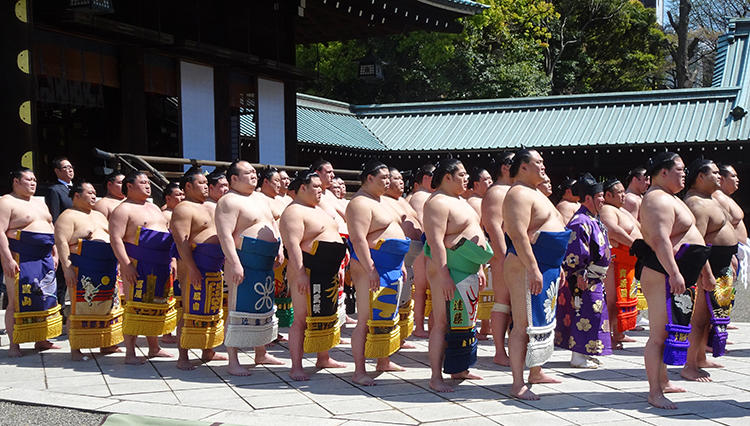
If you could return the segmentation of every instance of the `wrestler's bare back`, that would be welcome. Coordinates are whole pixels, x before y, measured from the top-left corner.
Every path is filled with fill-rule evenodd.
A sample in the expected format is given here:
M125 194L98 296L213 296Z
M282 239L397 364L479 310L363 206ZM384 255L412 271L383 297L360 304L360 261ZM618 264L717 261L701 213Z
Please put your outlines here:
M476 211L480 218L481 219L482 214L481 209L482 201L482 197L479 196L475 194L470 195L466 200L471 207Z
M712 195L729 214L731 223L734 228L739 241L744 242L748 240L748 234L746 226L744 222L744 212L735 200L720 190L713 192Z
M660 221L662 215L674 217L674 222L669 233L670 241L674 250L678 249L683 243L705 245L703 237L695 225L695 218L686 204L676 196L672 195L657 187L651 187L644 195L640 210L650 212L661 212L661 214L648 214L641 217L642 231L645 242L651 247L655 247L657 236L653 235L662 227L666 225Z
M237 216L236 222L232 234L235 243L235 247L241 247L242 236L245 236L271 242L277 241L279 236L274 224L274 218L266 196L258 192L254 192L248 196L241 195L231 190L218 201L216 211L217 215L227 212L234 212Z
M366 215L370 216L369 228L368 229L366 239L370 248L376 248L378 240L385 239L405 239L405 234L400 225L400 218L397 212L389 208L383 208L383 204L377 200L362 192L358 192L352 198L347 209L351 217L360 217L360 215ZM382 195L381 200L389 197Z
M556 205L556 209L560 212L563 222L566 223L572 218L576 211L580 208L580 204L575 202L571 202L566 200L562 200Z
M643 197L635 193L631 192L626 192L625 197L623 204L623 208L629 212L634 218L638 219Z
M311 253L314 241L327 242L341 242L342 240L338 230L338 226L335 220L319 206L307 206L293 202L284 210L285 221L292 222L301 222L303 226L303 235L300 243L300 247L304 252Z
M9 215L8 226L5 234L10 238L14 238L17 231L26 231L42 233L54 233L51 214L43 200L32 197L27 201L9 194L0 197L0 211L8 211Z
M447 223L443 242L446 248L453 248L463 238L471 241L480 246L486 245L486 239L480 224L479 214L475 210L465 199L455 197L451 197L440 192L435 192L430 197L425 204L424 214L429 215L436 214L442 217L447 210Z
M168 223L167 219L161 210L154 204L148 201L141 203L125 200L113 211L110 218L110 222L126 222L125 232L122 241L135 245L138 226L156 231L164 232L168 232Z

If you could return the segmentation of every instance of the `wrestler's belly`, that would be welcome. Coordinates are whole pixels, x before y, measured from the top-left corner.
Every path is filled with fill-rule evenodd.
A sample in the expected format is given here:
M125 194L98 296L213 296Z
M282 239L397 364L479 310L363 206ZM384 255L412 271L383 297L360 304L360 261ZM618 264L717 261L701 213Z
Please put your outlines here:
M109 234L103 229L99 229L88 235L81 236L76 238L80 238L95 241L110 242Z
M319 234L308 237L301 241L300 247L304 252L311 253L312 251L312 247L315 241L324 242L334 242L341 243L342 241L340 234L334 230L332 231L327 229L323 232Z
M725 246L731 246L737 244L737 235L734 230L731 226L723 226L719 231L711 234L706 235L706 244Z
M673 251L676 253L683 244L687 244L706 245L703 237L696 227L693 224L683 235L679 236L672 236L671 239L673 246Z
M198 244L206 243L209 244L219 244L219 240L215 228L210 228L212 229L207 229L200 232L193 237L192 242Z
M446 248L453 248L463 239L471 241L482 247L484 247L486 243L486 238L483 232L481 232L481 229L477 227L472 227L466 229L459 233L446 234L443 241Z
M274 230L273 226L269 223L259 222L243 230L238 234L238 240L236 241L237 247L241 247L241 237L244 236L270 242L274 242L278 240L278 236Z
M54 233L54 228L52 224L48 222L39 220L40 221L34 221L22 227L18 227L14 229L9 229L6 234L10 238L15 238L17 230L26 231L40 233Z
M367 236L367 241L370 248L375 248L379 240L394 239L403 239L406 237L403 231L400 226L395 223L391 223L385 228L369 232Z

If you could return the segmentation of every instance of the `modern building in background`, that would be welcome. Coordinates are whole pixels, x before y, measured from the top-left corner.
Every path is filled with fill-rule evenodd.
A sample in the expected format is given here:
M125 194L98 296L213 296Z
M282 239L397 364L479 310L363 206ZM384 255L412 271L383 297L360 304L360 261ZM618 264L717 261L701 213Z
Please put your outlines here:
M655 9L657 21L660 25L664 26L665 10L665 0L640 0L644 5L646 7Z

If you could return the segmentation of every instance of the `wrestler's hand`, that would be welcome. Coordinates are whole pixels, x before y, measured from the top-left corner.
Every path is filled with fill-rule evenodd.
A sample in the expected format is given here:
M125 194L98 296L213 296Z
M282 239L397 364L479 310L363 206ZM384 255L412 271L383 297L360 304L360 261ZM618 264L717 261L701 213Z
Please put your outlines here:
M176 258L171 258L170 265L170 275L174 278L178 277L177 276L177 262Z
M11 258L7 263L4 259L2 262L2 267L5 276L12 280L16 275L20 273L20 269L19 266L15 260Z
M443 295L445 301L452 301L456 291L456 286L452 279L448 278L447 280L440 280L440 289Z
M202 282L202 275L197 267L198 266L194 266L189 269L189 280L191 285L195 288L201 288Z
M295 280L295 284L297 288L297 289L301 294L306 295L309 293L310 283L309 276L305 273L300 277Z
M127 285L131 286L135 284L137 280L137 271L135 267L134 267L132 263L125 264L127 265L120 264L120 274L123 282Z
M537 267L532 267L527 269L526 273L528 278L529 284L529 290L532 295L536 295L540 294L543 288L543 278L541 273Z
M77 277L72 269L73 268L63 268L63 272L66 285L71 288L75 288L77 283Z
M239 262L236 263L231 261L227 261L225 265L225 271L226 281L232 285L237 286L243 281L244 277L244 270L242 266Z
M484 268L480 267L478 274L479 290L480 292L484 290L487 286L487 279L486 275L484 271Z
M712 274L710 277L701 279L701 287L706 291L713 291L716 287L716 281Z
M676 295L684 293L686 289L685 282L683 277L679 272L674 275L671 275L668 277L671 291L671 293Z
M370 291L377 291L380 287L380 277L376 268L374 266L369 272L368 274L369 286Z
M284 261L285 258L284 257L283 250L280 250L275 259L274 265L274 269L282 265Z

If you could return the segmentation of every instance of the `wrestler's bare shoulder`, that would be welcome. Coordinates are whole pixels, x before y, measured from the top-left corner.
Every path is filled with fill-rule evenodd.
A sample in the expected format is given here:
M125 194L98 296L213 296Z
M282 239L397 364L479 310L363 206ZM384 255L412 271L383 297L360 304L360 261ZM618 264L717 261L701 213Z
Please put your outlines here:
M663 209L667 208L674 209L677 204L682 202L678 198L660 189L651 188L644 195L640 205L641 211L652 211L655 209Z
M410 195L409 203L416 209L415 205L416 206L419 205L424 204L426 199L427 200L430 196L431 194L426 191L417 191Z
M483 199L483 203L486 202L502 202L505 198L510 188L510 185L500 184L494 184L488 189Z
M379 201L366 194L362 192L357 192L352 198L347 206L347 210L351 209L360 210L366 208L371 208L380 205Z
M537 190L528 187L524 185L512 185L505 195L505 204L512 205L526 205L535 204L540 201L545 200L548 202L550 207L555 208L542 193Z

